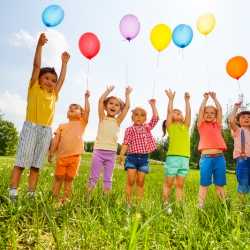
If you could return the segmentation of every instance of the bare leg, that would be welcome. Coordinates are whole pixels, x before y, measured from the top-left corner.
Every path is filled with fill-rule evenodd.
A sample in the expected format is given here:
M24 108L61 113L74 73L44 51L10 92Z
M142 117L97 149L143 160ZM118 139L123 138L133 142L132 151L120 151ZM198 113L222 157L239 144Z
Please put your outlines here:
M224 201L226 196L225 195L224 187L222 186L216 186L216 192L218 196L220 199L220 200Z
M202 208L204 207L206 196L207 196L208 186L204 186L200 185L198 199L199 197L199 207Z
M177 176L176 179L176 200L177 202L181 202L183 201L184 191L183 193L184 185L185 177L183 176Z
M169 198L169 196L170 194L174 183L175 177L172 177L168 176L166 177L165 178L165 179L163 187L163 202L164 204L168 204Z
M31 167L30 170L29 178L28 183L28 188L29 192L35 192L38 180L39 174L39 168Z
M127 176L126 189L125 187L126 191L126 200L128 205L130 206L131 204L131 199L134 183L135 185L136 175L137 171L134 169L128 169L127 172Z
M66 175L64 181L64 194L62 200L62 202L64 202L68 200L69 199L71 195L72 189L73 178Z
M60 192L62 184L64 180L64 176L57 176L57 174L54 178L53 186L52 191L54 197L58 199L59 197Z
M18 166L14 166L13 170L12 171L10 183L10 188L17 189L19 185L22 173L24 168L22 168Z
M137 200L139 204L142 200L144 195L144 187L145 173L137 171L136 181L137 195Z

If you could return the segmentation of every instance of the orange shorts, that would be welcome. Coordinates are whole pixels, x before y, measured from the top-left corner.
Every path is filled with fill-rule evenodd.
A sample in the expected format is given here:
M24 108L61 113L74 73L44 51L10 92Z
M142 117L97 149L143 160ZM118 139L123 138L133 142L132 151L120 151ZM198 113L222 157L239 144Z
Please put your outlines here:
M72 156L64 157L57 159L55 172L55 176L65 176L72 177L72 178L76 176L78 168L80 163L81 157L81 155L76 155Z

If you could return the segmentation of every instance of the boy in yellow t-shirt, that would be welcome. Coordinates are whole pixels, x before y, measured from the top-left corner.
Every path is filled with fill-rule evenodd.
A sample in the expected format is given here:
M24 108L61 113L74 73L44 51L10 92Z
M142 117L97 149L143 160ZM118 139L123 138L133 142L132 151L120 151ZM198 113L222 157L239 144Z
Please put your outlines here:
M164 167L165 173L165 180L163 188L163 199L164 205L168 213L171 212L171 207L168 205L170 193L175 181L176 191L176 199L179 203L183 200L183 196L184 182L189 169L190 145L190 141L189 130L191 119L190 95L186 92L184 97L185 101L185 118L179 109L174 109L173 105L175 94L171 89L165 91L168 98L167 117L163 124L163 131L165 136L166 130L167 130L169 138L169 145L166 162Z
M26 167L30 168L28 184L28 193L30 196L34 196L39 174L39 171L42 166L45 155L47 153L50 143L52 134L51 129L51 125L53 120L55 108L55 103L57 100L58 94L63 84L66 75L67 65L70 56L66 51L62 55L62 65L59 79L54 69L54 68L47 67L45 68L41 68L41 60L42 48L48 40L43 32L39 38L35 53L32 74L28 89L26 117L20 136L18 149L16 158L16 162L12 172L9 191L10 198L15 200L17 197L17 190L23 170Z

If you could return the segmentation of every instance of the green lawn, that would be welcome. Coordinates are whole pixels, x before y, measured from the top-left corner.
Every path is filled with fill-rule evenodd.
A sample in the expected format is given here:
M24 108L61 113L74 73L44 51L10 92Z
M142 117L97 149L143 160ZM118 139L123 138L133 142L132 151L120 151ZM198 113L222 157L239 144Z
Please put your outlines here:
M88 175L91 155L85 155L82 160L79 175L75 180L72 201L63 207L56 208L50 197L50 192L53 175L53 166L47 164L41 173L36 200L29 200L26 196L27 172L24 173L20 189L19 201L15 204L9 203L7 191L10 173L14 159L10 157L0 157L0 245L0 249L128 249L250 249L250 198L245 206L239 203L237 197L235 175L229 173L228 178L227 192L231 201L227 204L221 204L215 197L214 189L209 193L206 207L203 212L196 208L199 182L199 171L191 170L186 182L186 203L182 208L175 205L172 215L167 215L162 208L161 200L163 177L163 170L161 165L151 165L151 172L146 178L145 197L142 205L128 213L124 204L124 193L125 171L116 168L113 179L113 191L111 197L103 197L100 184L93 194L93 198L89 203L84 199L86 182Z

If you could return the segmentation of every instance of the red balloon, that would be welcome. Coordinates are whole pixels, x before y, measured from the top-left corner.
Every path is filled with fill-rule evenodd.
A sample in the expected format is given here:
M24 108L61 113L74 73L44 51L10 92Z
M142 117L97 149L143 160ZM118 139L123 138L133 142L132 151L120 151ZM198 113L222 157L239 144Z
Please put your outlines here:
M81 52L86 58L90 60L97 55L100 49L100 42L97 36L94 34L90 32L87 32L82 35L79 40L79 48Z

